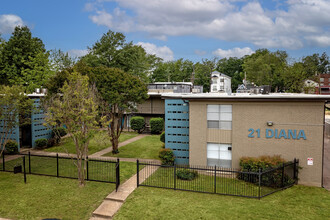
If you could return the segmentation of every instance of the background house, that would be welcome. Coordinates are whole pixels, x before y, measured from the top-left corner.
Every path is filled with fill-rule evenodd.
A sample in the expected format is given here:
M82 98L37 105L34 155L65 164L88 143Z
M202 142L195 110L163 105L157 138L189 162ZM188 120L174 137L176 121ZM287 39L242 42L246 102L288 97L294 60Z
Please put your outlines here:
M210 91L211 93L218 92L222 92L230 94L232 92L231 87L231 77L217 71L215 71L211 73L211 80Z

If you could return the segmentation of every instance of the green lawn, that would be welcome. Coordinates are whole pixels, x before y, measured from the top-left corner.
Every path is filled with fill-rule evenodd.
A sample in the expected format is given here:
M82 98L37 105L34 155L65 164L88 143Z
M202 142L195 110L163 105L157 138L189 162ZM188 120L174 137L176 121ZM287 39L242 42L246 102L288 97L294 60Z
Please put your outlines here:
M89 179L94 180L116 182L115 169L115 163L102 162L96 161L89 161L88 167L89 173ZM31 166L31 174L39 174L50 175L57 176L57 162L56 157L47 157L31 156L30 162ZM77 178L77 168L74 164L75 161L70 158L59 158L58 165L59 163L59 177L68 177ZM120 178L121 182L123 182L136 173L136 163L128 162L120 162ZM17 164L21 165L23 160L19 158L14 160L6 162L5 165L5 169L8 171L13 171L13 167ZM26 156L26 172L29 173L29 167L28 156Z
M70 219L89 219L92 213L101 203L108 194L115 189L115 184L92 182L88 182L85 187L78 187L78 180L31 175L27 175L27 184L24 184L22 174L15 174L3 172L0 172L0 199L1 203L0 208L0 217L14 219L42 219L47 218Z
M107 131L98 131L95 135L91 140L89 144L89 155L95 153L111 146L110 139L107 134ZM72 153L76 153L75 146L73 142L72 138L68 137L63 139L60 145L45 149L45 151L50 152L62 152L67 153L65 152ZM136 137L138 134L134 132L123 132L120 137L120 142L122 142L134 137Z
M258 197L259 189L257 185L237 179L235 175L228 175L224 173L217 173L216 184L216 189L214 186L215 179L212 171L206 175L200 173L196 179L189 181L185 180L181 180L176 178L174 182L174 168L165 167L161 167L147 179L145 180L144 185L154 186L164 188L174 188L174 183L177 190L178 189L211 193L215 191L219 194L246 195L244 196ZM261 195L264 195L268 193L277 190L272 188L266 187L261 187ZM176 172L183 169L184 168L176 168Z
M179 191L146 187L140 187L131 194L114 218L115 220L126 219L207 219L281 219L285 220L290 219L329 219L330 213L330 193L324 189L315 187L295 186L294 187L278 192L260 200L228 196L190 192Z
M147 136L139 140L119 148L119 154L115 154L109 153L102 156L110 156L126 158L133 158L154 159L159 159L158 155L163 143L160 140L160 136L158 135L150 135L152 136Z

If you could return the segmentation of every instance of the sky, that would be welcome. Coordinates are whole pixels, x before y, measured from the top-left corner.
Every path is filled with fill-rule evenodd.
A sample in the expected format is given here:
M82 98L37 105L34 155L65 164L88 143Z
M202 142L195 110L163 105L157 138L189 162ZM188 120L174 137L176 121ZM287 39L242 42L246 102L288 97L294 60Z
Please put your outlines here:
M266 48L272 51L285 50L294 60L298 60L304 56L325 52L330 56L330 0L221 0L1 0L0 15L0 32L2 37L8 40L16 25L25 25L29 27L34 37L40 38L48 49L60 49L74 56L86 55L88 47L92 47L108 30L124 33L127 40L144 47L148 53L157 55L167 61L176 60L182 58L197 62L207 58L240 57L251 54L258 49Z

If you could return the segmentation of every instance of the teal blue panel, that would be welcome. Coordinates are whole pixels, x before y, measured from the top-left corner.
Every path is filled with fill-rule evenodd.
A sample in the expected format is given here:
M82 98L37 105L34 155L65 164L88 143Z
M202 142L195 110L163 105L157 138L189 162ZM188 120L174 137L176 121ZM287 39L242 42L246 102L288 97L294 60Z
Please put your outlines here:
M32 146L34 149L35 145L35 141L39 139L45 138L47 139L51 138L51 134L52 132L51 128L47 127L43 125L45 122L44 118L45 118L44 112L41 108L40 101L40 99L34 99L34 105L37 110L31 114L31 124Z
M172 149L175 156L175 163L180 164L189 164L189 103L185 102L180 99L166 99L165 102L165 147Z
M18 145L18 150L20 150L19 132L19 126L15 126L12 131L11 134L10 134L8 139L11 140L16 141ZM6 132L4 126L4 121L2 120L0 120L0 136L3 135L4 132ZM16 116L16 125L19 125L18 118L18 116ZM0 149L2 149L2 147L0 144Z

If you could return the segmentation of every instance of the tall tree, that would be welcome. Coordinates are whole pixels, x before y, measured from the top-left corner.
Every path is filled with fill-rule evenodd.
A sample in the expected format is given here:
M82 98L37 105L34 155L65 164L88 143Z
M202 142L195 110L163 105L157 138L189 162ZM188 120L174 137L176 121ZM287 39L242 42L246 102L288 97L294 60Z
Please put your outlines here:
M244 58L241 58L232 57L228 58L224 58L218 61L216 69L220 72L225 74L231 77L231 83L232 91L236 91L236 88L237 90L239 84L242 84L243 76L243 69L242 65L244 61Z
M281 51L271 52L266 49L259 49L253 55L248 56L244 59L243 70L247 75L247 79L259 85L270 85L273 91L277 92L279 90L283 89L284 85L282 76L284 72L287 67L287 59L288 55L285 51Z
M210 89L211 71L210 67L202 63L198 62L194 65L194 85L199 85L203 86L203 92L210 92Z
M0 85L0 123L2 132L0 132L0 157L4 151L7 143L10 139L14 131L17 127L31 123L30 118L25 116L30 114L32 110L32 100L27 97L24 93L22 88L18 86L12 86L12 87Z
M309 56L303 57L302 60L303 65L306 71L307 77L313 80L318 81L318 75L321 74L325 74L330 72L330 63L329 56L324 52L321 56L317 53L314 54Z
M119 138L123 129L124 113L128 113L136 110L136 105L141 103L148 98L147 92L147 88L146 84L137 77L130 74L126 73L121 70L117 68L98 67L92 69L93 78L96 80L96 85L101 98L104 101L101 107L103 114L111 124L107 127L110 140L112 144L114 154L118 153Z
M48 78L52 73L50 70L49 60L48 59L49 53L47 52L43 43L39 38L33 37L28 27L19 27L18 25L15 29L11 37L7 42L1 43L2 47L1 51L0 68L0 76L1 80L0 84L11 85L20 85L25 87L25 91L30 92L34 90L34 88L43 86Z
M88 148L89 142L92 136L92 131L97 126L96 120L98 113L97 108L98 108L95 88L90 86L88 77L75 72L69 76L68 81L64 83L64 86L60 89L61 95L57 94L48 100L46 107L47 110L46 115L46 121L49 126L55 127L59 123L66 126L68 131L71 135L75 146L77 158L75 164L77 168L78 172L79 185L84 187L85 183L86 167L87 169L86 159L88 155Z
M56 73L64 70L65 69L72 68L76 62L76 59L72 57L69 56L68 52L64 52L59 49L52 49L54 50L50 50L50 55L49 57L52 70Z
M145 81L149 80L147 76L149 72L154 66L155 62L159 59L154 55L147 54L143 48L139 45L135 45L131 42L126 42L125 36L122 33L114 32L110 30L102 36L100 40L95 43L90 49L89 47L89 52L86 56L82 57L80 62L84 62L91 67L98 67L102 66L112 68L118 68L128 73L139 77L141 80Z
M288 92L298 93L302 92L304 86L304 82L307 77L306 69L305 69L303 64L298 62L296 63L286 69L283 75L284 84L285 88L285 91Z

